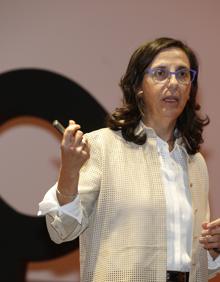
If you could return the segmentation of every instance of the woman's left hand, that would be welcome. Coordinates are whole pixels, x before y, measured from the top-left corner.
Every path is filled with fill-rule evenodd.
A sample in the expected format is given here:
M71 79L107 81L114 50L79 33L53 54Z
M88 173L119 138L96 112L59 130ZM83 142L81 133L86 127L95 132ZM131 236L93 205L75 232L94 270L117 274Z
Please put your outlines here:
M201 234L201 236L199 240L200 243L203 244L204 248L208 250L213 258L216 258L220 253L220 218L208 223L204 223L202 224L203 230Z

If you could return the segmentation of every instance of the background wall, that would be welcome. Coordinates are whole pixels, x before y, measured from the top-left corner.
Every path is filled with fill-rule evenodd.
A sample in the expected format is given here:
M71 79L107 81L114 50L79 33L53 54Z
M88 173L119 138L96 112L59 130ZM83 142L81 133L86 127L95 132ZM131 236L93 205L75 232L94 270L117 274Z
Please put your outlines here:
M162 36L169 36L179 38L186 41L196 52L199 58L201 68L200 77L200 101L204 113L208 114L212 123L205 129L205 141L203 149L208 164L210 175L210 200L213 219L220 216L219 198L220 194L219 184L220 176L218 169L220 157L219 111L219 91L220 39L219 35L220 19L220 2L216 0L188 0L182 1L170 0L166 1L160 0L121 0L117 1L97 0L61 0L25 0L16 1L8 0L0 0L0 73L25 68L37 68L52 71L67 77L76 82L89 91L108 112L120 103L121 93L117 83L124 72L131 54L142 42ZM39 127L20 125L2 132L0 136L0 152L1 196L19 211L29 214L36 214L39 202L48 188L56 181L59 164L59 138ZM76 252L63 258L48 262L30 265L28 276L29 280L78 281L78 253ZM51 107L53 107L53 93L46 93L51 100ZM54 163L49 161L54 158Z

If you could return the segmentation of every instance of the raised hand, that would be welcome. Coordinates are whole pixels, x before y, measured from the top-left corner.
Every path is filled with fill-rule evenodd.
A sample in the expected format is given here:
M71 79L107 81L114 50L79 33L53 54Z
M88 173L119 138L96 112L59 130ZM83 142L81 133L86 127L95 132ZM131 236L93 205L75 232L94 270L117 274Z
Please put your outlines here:
M72 201L74 197L77 193L79 174L80 169L83 165L89 158L90 154L89 144L83 135L83 131L80 131L80 125L75 123L76 122L70 119L68 127L64 130L63 138L61 144L61 166L58 184L57 196L59 201L61 205Z

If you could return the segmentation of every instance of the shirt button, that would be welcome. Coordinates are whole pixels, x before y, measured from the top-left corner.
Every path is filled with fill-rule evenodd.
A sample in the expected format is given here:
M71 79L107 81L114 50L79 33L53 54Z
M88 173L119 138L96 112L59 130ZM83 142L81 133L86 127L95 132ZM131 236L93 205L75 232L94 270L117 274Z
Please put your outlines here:
M194 211L195 214L198 210L198 208L195 208Z
M192 185L194 184L190 183L190 187L194 186Z

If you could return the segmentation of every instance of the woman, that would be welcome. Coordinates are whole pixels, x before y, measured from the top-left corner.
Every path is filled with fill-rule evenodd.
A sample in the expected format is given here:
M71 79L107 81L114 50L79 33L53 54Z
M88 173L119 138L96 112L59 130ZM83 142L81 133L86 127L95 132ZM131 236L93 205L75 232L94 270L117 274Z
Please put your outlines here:
M108 127L83 135L78 124L71 120L64 133L61 148L61 167L58 184L51 188L40 205L40 214L46 214L47 224L51 239L58 243L80 237L81 281L105 281L124 282L147 281L152 282L175 281L192 281L203 282L208 280L207 265L207 251L199 241L202 225L205 229L200 240L208 249L218 246L219 234L210 230L205 222L209 222L208 187L208 175L205 161L199 152L203 128L209 122L208 118L202 119L198 113L200 106L196 103L198 70L197 60L192 50L180 41L169 38L159 38L142 46L135 51L131 58L126 72L120 83L124 96L123 105L114 112L109 119ZM217 261L218 249L210 249L211 256ZM209 256L210 266L213 260Z

